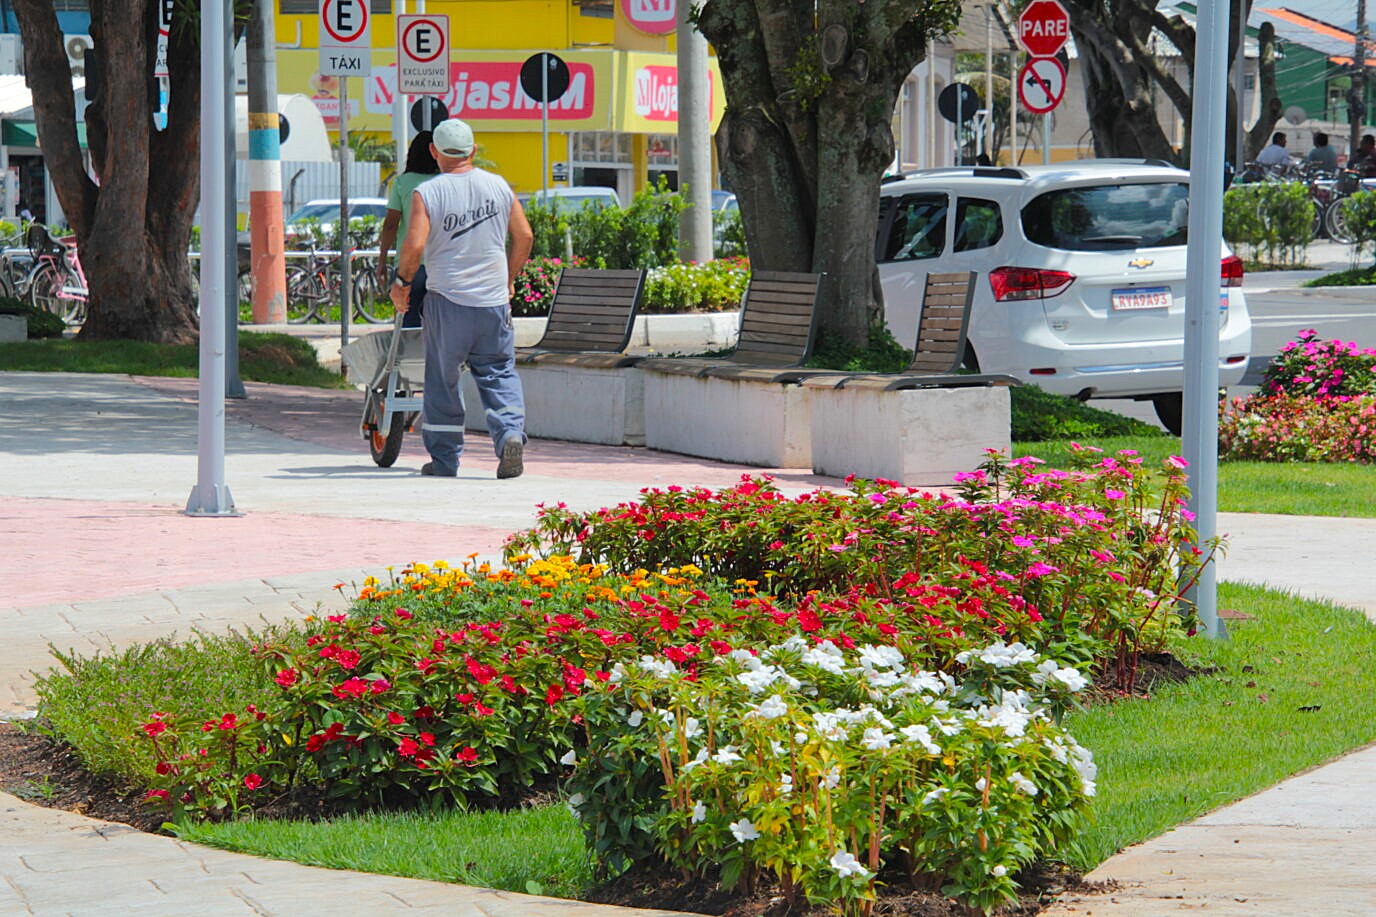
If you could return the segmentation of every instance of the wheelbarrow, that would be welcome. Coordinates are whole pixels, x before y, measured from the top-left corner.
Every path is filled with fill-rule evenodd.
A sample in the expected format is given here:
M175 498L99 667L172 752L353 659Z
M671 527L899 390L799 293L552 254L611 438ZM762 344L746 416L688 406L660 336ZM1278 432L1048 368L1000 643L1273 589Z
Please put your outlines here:
M402 315L397 314L392 332L378 332L362 336L341 350L341 359L346 368L350 381L367 383L360 427L363 438L368 444L373 461L380 467L391 467L399 456L404 433L413 431L423 405L422 393L425 367L423 329L402 327Z

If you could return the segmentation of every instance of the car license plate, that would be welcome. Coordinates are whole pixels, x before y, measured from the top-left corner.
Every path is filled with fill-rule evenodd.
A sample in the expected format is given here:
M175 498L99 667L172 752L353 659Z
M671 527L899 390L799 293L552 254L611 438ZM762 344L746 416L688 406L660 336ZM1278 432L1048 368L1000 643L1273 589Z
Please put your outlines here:
M1169 309L1173 303L1173 296L1170 287L1150 287L1146 288L1117 289L1111 291L1111 305L1113 310L1120 311L1155 309Z

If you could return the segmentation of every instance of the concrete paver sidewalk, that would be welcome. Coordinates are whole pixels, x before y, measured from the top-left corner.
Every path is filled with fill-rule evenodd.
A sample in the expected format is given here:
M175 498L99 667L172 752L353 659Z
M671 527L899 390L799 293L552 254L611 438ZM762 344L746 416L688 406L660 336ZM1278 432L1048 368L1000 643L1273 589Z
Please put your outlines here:
M194 381L0 372L0 565L8 592L0 596L0 716L33 705L29 670L47 667L47 642L88 652L189 630L248 626L344 605L336 585L418 560L495 556L505 535L530 524L541 502L589 508L634 498L641 487L677 484L722 487L761 470L639 450L532 441L523 478L498 483L488 441L474 437L458 481L420 478L419 437L409 437L396 469L373 467L356 431L361 399L354 393L249 385L251 399L227 404L228 482L245 517L191 520L179 512L196 477ZM636 912L426 882L321 870L216 852L0 796L0 914L194 913L207 915L402 912L599 917ZM1051 913L1143 917L1205 910L1218 915L1375 914L1370 867L1376 849L1376 748L1351 755L1114 857L1091 878L1116 877L1123 886L1112 895L1068 900ZM1228 515L1219 526L1234 537L1220 574L1356 604L1375 618L1376 521ZM841 482L783 470L776 479L789 492Z

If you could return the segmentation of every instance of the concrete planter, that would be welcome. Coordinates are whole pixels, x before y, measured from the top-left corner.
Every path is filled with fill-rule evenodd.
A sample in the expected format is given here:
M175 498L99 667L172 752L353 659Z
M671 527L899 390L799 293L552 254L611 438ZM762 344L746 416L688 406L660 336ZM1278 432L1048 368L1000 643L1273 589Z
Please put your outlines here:
M936 485L950 483L953 474L975 468L985 459L985 449L1011 450L1009 388L1001 386L988 387L911 389L898 391L811 388L811 453L813 470L819 474L892 479L908 485Z
M644 376L645 444L651 448L726 461L775 468L808 468L812 463L809 403L810 391L796 384L766 383L697 377L645 371Z
M25 317L16 315L0 315L0 342L19 342L27 340L27 321Z
M522 382L526 411L526 433L531 437L607 445L644 445L646 441L643 373L633 368L602 369L556 364L521 364L516 367ZM487 427L476 385L470 373L464 372L463 393L466 410L466 426L470 431L487 432Z

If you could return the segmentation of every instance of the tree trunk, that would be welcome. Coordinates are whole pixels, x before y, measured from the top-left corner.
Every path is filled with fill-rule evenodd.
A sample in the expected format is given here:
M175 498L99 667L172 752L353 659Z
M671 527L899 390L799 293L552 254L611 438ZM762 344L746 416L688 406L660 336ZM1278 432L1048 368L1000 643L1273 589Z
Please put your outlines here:
M166 130L155 131L150 85L156 28L155 8L149 0L122 3L92 0L91 31L98 54L86 77L99 88L86 117L94 180L86 174L77 142L70 75L52 0L13 0L29 62L38 134L57 194L77 238L90 293L82 339L120 339L188 343L197 339L197 319L186 254L199 193L198 141L200 96L199 53L194 22L175 22L169 42L170 108Z
M927 37L942 34L953 25L956 5L915 4L907 0L817 0L706 0L698 16L698 27L717 49L728 106L717 139L723 175L738 196L752 264L757 269L824 272L827 276L818 300L819 336L855 349L868 347L870 329L883 318L874 254L879 182L895 151L889 123L902 81L923 56Z

